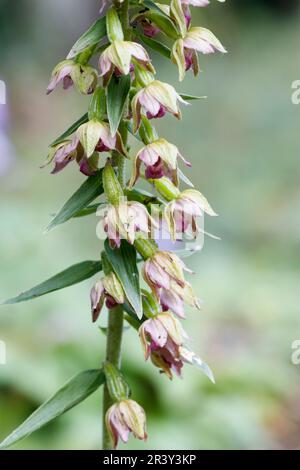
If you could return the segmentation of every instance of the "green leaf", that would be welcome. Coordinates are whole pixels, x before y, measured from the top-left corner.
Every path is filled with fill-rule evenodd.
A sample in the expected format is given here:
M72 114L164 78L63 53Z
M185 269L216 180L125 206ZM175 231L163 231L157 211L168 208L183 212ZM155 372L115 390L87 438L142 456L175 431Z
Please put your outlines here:
M125 188L124 193L128 201L136 201L141 203L145 205L152 203L157 203L157 197L150 193L142 189L132 189L130 190L126 189Z
M150 0L143 0L143 1L139 3L143 3L145 7L149 8L149 9L157 12L163 15L168 18L169 18L164 11L160 8L159 7L154 1Z
M102 269L101 261L85 261L74 265L59 273L38 285L27 291L22 293L16 297L9 299L2 304L13 304L18 303L39 297L44 295L70 286L81 282L91 277Z
M25 421L8 436L0 445L0 449L5 449L11 446L47 424L56 418L60 416L84 400L98 389L105 382L105 377L102 370L88 370L78 374L69 381L48 400L43 404Z
M105 203L95 203L97 204L92 204L83 209L78 211L73 217L74 218L79 218L83 217L96 213L99 207L104 206L107 204Z
M87 122L88 122L88 113L86 113L73 124L62 134L54 141L49 145L52 147L53 147L64 141L66 139L72 134L83 124Z
M147 18L157 26L164 34L170 38L177 39L178 39L179 35L178 31L176 27L172 21L163 11L159 10L151 10L144 12L142 15Z
M125 240L121 240L121 247L113 249L110 246L108 240L106 240L104 245L105 251L115 273L119 279L122 285L129 303L138 317L138 318L142 318L143 313L140 288L139 279L139 274L137 264L136 249Z
M103 193L102 174L102 170L99 170L96 175L88 177L85 181L80 187L70 198L52 220L46 229L46 232L63 223L70 219L81 210L86 208L90 203Z
M129 73L127 76L116 77L115 75L112 76L109 83L107 91L107 110L108 118L112 135L115 135L116 132L123 114L126 101L128 94L129 94L131 82Z
M149 47L160 54L169 59L170 59L171 55L171 50L165 45L158 41L151 38L145 36L137 32L136 33L137 35L142 42Z
M90 47L99 43L101 39L103 39L106 35L106 18L102 17L92 24L90 28L79 38L73 46L66 59L72 59L82 52L88 47Z
M182 99L189 101L204 99L208 98L206 97L208 96L196 96L187 94L183 94L181 93L180 95Z

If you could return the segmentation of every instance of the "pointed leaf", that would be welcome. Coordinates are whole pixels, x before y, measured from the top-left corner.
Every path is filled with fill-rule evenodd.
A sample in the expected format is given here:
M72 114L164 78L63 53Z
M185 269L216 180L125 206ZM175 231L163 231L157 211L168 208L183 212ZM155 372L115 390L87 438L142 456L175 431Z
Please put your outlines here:
M96 213L99 207L101 206L105 206L107 204L105 203L95 203L97 204L92 204L81 210L76 213L73 217L74 218L78 218L83 217Z
M16 297L6 301L2 304L13 304L18 303L39 297L44 295L70 286L82 282L82 281L91 277L102 269L101 261L85 261L74 265L59 273L38 285L27 291L22 293Z
M170 50L167 46L156 40L143 35L136 32L136 33L141 41L146 45L155 51L167 58L170 59L171 55L171 51Z
M171 19L162 11L152 10L150 10L143 13L142 14L143 17L145 17L155 24L164 34L170 38L177 39L178 39L179 34L177 29L175 25Z
M47 424L84 400L101 386L106 379L102 370L88 370L78 374L68 382L46 402L39 407L33 414L16 429L0 444L0 449L4 449L11 446Z
M129 94L131 82L130 75L129 75L119 77L119 78L114 75L112 76L108 86L107 95L107 111L112 135L115 135L116 132L123 114L126 101L128 94Z
M102 170L99 170L96 175L88 177L84 183L80 187L70 198L52 220L46 230L48 231L72 218L76 213L85 208L97 197L103 193L102 174Z
M102 17L92 24L90 28L79 38L73 46L66 59L72 59L82 52L88 47L90 47L99 43L101 39L103 39L106 35L106 18Z
M70 135L74 133L81 125L87 122L88 122L88 113L86 113L73 124L62 134L54 141L50 144L51 147L55 146L67 139Z
M120 249L112 249L107 239L105 242L105 251L115 273L119 279L122 285L129 303L139 318L141 318L143 314L139 278L139 274L137 266L136 249L125 240L122 240Z
M207 96L197 96L186 94L184 94L180 93L181 98L187 101L190 101L203 99L207 99Z

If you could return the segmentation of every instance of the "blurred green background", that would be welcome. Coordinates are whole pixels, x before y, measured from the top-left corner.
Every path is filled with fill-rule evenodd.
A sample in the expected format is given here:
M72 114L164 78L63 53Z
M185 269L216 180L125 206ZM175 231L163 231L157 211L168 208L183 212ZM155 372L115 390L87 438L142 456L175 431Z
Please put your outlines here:
M186 365L183 378L170 382L149 363L145 364L136 332L125 332L123 367L135 396L147 411L149 439L146 444L131 439L128 448L169 449L284 449L300 447L300 367L291 364L291 343L300 337L299 297L299 214L300 191L299 142L300 108L291 103L291 83L300 78L299 55L299 16L296 1L228 1L225 5L212 0L210 8L194 10L194 22L213 30L229 50L229 54L201 57L202 74L195 80L189 73L184 83L178 84L176 67L154 54L154 62L162 80L171 81L179 91L209 96L207 100L198 102L183 110L183 121L179 123L171 117L158 122L159 133L176 143L194 166L187 173L221 216L206 221L206 229L221 237L222 241L207 239L202 253L188 259L188 265L198 273L191 280L204 304L202 312L190 311L184 326L192 338L191 347L212 366L217 383L213 386L201 372ZM56 177L39 168L46 156L48 143L85 112L89 98L59 90L47 98L45 90L52 68L64 56L76 39L94 21L100 2L73 0L21 0L15 2L0 0L0 79L5 80L8 92L8 106L0 106L0 218L1 222L0 267L0 300L14 295L76 262L97 258L102 247L94 232L97 220L94 216L70 222L45 235L43 231L51 216L85 179L72 164ZM78 371L98 366L104 356L105 337L90 320L89 292L92 280L28 303L3 307L0 311L0 339L7 344L7 366L0 366L0 440L5 436L68 379ZM18 445L16 449L98 449L101 437L101 392L97 392L77 408ZM106 325L106 314L102 314L99 324Z

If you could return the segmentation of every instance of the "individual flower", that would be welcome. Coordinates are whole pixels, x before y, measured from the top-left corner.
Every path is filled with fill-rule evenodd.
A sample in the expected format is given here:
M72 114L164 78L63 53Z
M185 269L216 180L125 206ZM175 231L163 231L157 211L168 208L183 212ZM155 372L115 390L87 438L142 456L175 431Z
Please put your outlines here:
M47 160L46 165L53 161L54 167L51 173L55 174L59 172L65 168L70 162L74 160L78 157L80 158L83 156L84 152L79 142L79 139L75 136L71 139L67 139L52 147L50 147L50 151Z
M185 279L183 271L189 271L179 257L175 253L167 251L157 251L145 261L143 268L143 276L146 282L159 300L164 311L170 310L181 318L185 318L184 305L186 303L193 307L200 308L198 299L196 298L190 285Z
M119 73L125 75L129 74L132 64L132 60L135 59L141 66L150 71L153 72L154 70L147 52L141 45L135 42L118 40L116 40L107 47L101 55L99 61L100 75L105 77L105 82L115 70Z
M51 80L48 86L47 90L47 94L49 94L61 83L63 84L63 88L67 89L74 85L82 94L91 94L95 89L97 85L98 79L98 74L96 70L92 67L88 65L83 65L75 62L75 61L67 59L59 63L53 70Z
M98 318L102 308L105 300L108 309L113 308L119 304L123 304L125 301L125 296L123 288L120 282L115 274L111 272L102 279L96 282L92 289L90 294L92 315L93 322L95 322Z
M131 244L133 244L136 237L137 232L143 233L147 236L151 231L152 226L156 227L157 225L153 218L149 214L145 206L139 202L133 201L121 201L116 205L109 205L103 221L104 229L107 234L111 246L115 246L120 247L121 239L126 239Z
M98 153L94 152L91 157L87 158L84 152L84 150L77 136L74 136L73 138L64 141L51 148L49 154L46 165L53 161L54 167L51 173L55 174L63 170L71 161L75 161L78 163L80 171L87 176L94 175L98 169L99 157Z
M109 408L105 416L106 426L115 448L117 447L119 438L125 443L127 444L129 437L131 431L135 437L141 440L147 440L146 425L146 417L145 412L141 406L135 401L130 399L122 400L116 403Z
M139 334L141 342L145 355L146 360L150 357L153 364L168 376L172 380L174 372L177 376L181 377L181 369L185 363L198 365L213 381L213 376L210 369L201 359L197 357L195 353L187 349L184 345L185 340L188 338L179 321L169 312L159 314L154 317L144 321L139 329Z
M182 82L186 70L193 69L194 75L198 75L199 69L197 52L204 54L210 54L218 51L223 53L227 52L221 43L211 31L205 28L199 27L191 27L182 39L178 39L174 44L172 50L172 61L177 64L179 71L179 78Z
M213 210L204 196L198 191L194 189L188 189L180 193L178 197L167 204L164 211L164 215L173 241L175 241L178 236L181 240L183 235L185 235L190 238L194 238L198 235L199 231L197 224L197 217L202 216L204 212L211 216L215 216L217 215Z
M139 335L144 351L146 361L150 356L153 363L164 371L171 380L172 378L172 370L179 376L182 364L180 353L180 348L187 336L180 323L169 311L158 315L143 322L139 330Z
M142 148L137 154L134 161L134 167L132 176L129 185L131 188L135 183L140 175L141 165L144 164L146 168L145 173L145 177L148 179L158 179L164 176L169 177L175 185L178 185L178 165L177 161L180 157L188 167L190 163L186 161L180 153L177 147L166 140L162 138L160 138Z
M146 18L142 18L144 19L141 19L140 24L144 35L150 38L152 38L156 36L156 35L160 33L160 29L150 20Z
M176 315L181 318L185 318L185 303L191 307L195 308L200 309L200 303L199 299L195 295L191 285L186 281L183 287L171 279L169 288L163 288L158 289L158 294L160 301L162 307L164 311L170 310Z
M142 110L145 111L148 119L163 117L167 111L169 112L179 119L181 118L181 112L178 103L189 104L183 100L173 87L167 83L162 82L157 80L153 80L139 91L137 92L132 101L132 107L134 126L134 133L138 130L141 120L141 114Z
M164 313L160 313L144 321L139 329L139 334L145 355L145 359L148 359L152 351L161 348L166 347L173 350L182 345L187 336L180 323L169 311Z
M128 156L122 142L121 136L118 132L113 136L111 132L109 124L103 121L92 119L86 123L81 125L76 132L76 135L80 142L86 154L87 158L91 157L95 151L100 152L106 152L114 150L118 151L121 155Z

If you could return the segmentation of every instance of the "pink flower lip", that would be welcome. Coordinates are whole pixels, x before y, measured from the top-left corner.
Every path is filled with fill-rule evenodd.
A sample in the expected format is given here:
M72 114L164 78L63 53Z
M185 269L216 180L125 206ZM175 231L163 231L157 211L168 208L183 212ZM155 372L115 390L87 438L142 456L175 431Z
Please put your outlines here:
M160 105L159 109L157 113L158 114L153 114L149 111L148 110L146 114L148 119L159 118L161 118L165 116L166 112L166 110L164 106Z

